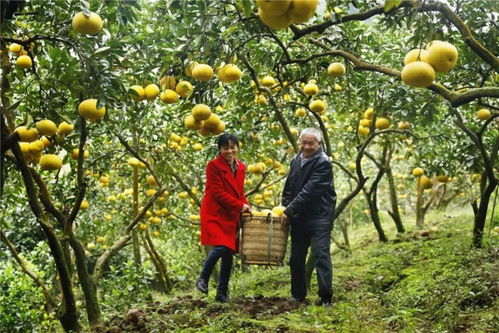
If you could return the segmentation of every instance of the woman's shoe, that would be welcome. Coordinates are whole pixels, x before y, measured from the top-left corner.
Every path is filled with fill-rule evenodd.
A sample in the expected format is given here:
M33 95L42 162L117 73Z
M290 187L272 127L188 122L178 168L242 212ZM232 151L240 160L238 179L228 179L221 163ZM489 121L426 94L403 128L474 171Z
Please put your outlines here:
M208 286L207 281L203 278L199 278L196 282L196 288L201 292L205 294L208 294Z

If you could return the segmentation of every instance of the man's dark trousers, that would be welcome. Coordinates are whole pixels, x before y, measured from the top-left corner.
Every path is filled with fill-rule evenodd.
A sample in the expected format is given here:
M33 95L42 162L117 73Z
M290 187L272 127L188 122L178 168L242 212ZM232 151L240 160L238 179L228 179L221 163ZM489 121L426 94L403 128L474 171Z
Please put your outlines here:
M291 288L292 296L299 300L304 300L307 293L305 275L305 262L309 246L311 246L313 259L316 270L318 282L318 294L324 302L331 302L332 294L332 266L330 252L331 231L332 223L327 221L297 221L293 220L291 223L291 255L290 259L291 281Z

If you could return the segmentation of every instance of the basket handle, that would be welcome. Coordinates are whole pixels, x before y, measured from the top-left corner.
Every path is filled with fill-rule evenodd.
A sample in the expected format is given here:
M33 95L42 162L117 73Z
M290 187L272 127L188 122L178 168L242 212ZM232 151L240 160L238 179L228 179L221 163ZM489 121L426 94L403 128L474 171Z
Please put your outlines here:
M268 258L268 264L270 267L271 263L271 250L273 235L273 219L271 214L270 212L267 216L267 223L269 227L269 236L267 252Z

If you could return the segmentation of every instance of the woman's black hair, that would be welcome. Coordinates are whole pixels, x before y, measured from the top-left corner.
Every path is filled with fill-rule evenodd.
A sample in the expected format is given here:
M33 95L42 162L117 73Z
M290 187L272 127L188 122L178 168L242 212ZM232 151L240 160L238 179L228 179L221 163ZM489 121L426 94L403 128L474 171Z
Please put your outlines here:
M220 150L223 147L228 147L231 141L232 142L238 147L239 147L239 139L234 135L229 133L225 133L221 135L220 135L217 140L218 149Z

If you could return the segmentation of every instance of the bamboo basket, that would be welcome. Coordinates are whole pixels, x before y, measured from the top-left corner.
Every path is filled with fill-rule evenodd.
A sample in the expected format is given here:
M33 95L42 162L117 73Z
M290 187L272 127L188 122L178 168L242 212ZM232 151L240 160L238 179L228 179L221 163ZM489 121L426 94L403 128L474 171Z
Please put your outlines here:
M241 217L239 250L243 264L258 265L282 266L285 257L289 227L282 228L279 217L272 217L270 213L266 216L254 216L244 214Z

